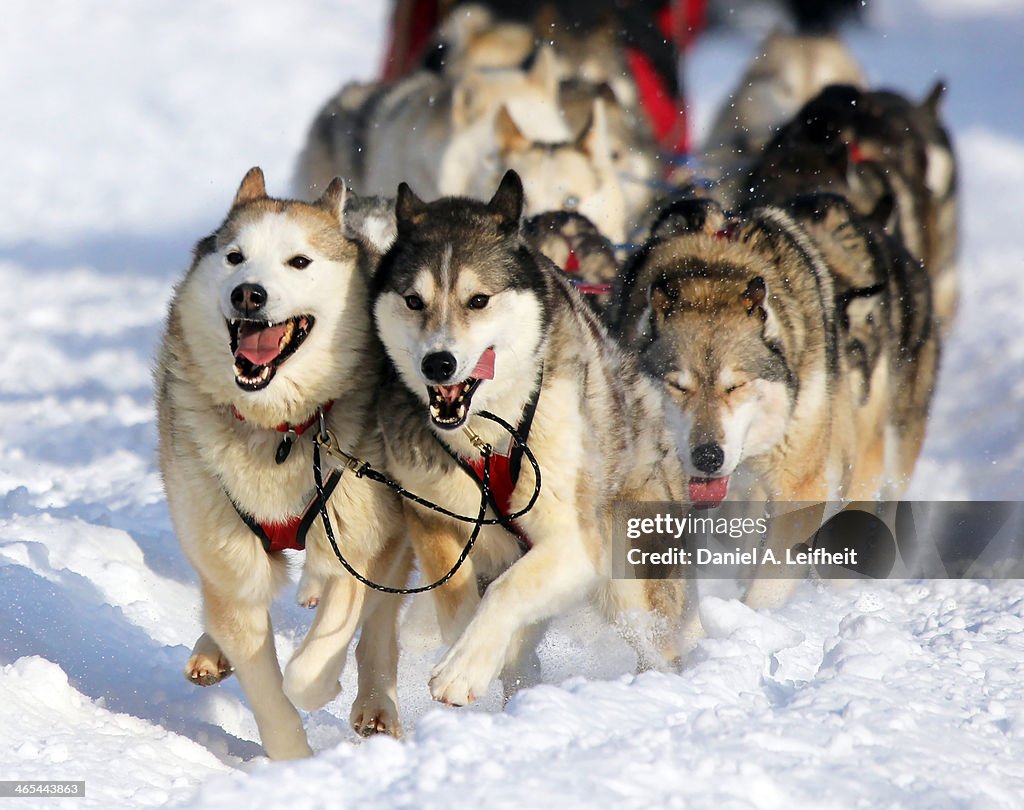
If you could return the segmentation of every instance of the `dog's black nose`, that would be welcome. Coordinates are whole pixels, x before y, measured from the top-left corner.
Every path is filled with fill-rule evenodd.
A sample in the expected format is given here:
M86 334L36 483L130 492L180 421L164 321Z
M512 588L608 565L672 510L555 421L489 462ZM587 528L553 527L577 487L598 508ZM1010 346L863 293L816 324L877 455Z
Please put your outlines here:
M244 283L239 285L232 290L230 298L232 306L238 311L246 315L254 314L264 307L267 301L267 292L260 284Z
M424 357L421 366L422 373L427 380L439 384L446 384L457 368L457 360L450 352L443 351L429 354Z
M724 462L724 452L721 446L716 443L707 443L692 449L691 458L693 464L699 471L710 474L718 471Z

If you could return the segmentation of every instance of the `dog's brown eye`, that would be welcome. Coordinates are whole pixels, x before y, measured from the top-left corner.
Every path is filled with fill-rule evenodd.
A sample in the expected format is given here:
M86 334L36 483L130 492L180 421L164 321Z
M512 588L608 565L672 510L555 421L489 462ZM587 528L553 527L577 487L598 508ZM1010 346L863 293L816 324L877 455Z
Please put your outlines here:
M423 300L418 295L407 295L404 300L408 308L412 310L422 310L424 306Z
M288 260L287 264L292 267L299 270L304 270L312 263L311 259L303 255L297 255Z
M479 294L472 297L469 302L469 307L473 309L482 309L486 307L489 301L489 296L481 294Z
M245 261L245 256L239 251L235 250L229 252L226 256L227 262L232 265L238 265Z
M739 389L743 387L744 383L738 383L725 388L725 394L729 395L733 393Z
M682 394L686 395L690 393L690 389L683 385L681 385L669 379L665 380L671 387L675 389Z

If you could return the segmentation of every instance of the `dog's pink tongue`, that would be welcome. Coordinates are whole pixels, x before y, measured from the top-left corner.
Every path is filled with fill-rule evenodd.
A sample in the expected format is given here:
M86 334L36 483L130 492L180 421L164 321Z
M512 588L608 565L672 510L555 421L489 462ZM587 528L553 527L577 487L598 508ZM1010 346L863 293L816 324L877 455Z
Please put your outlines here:
M476 365L469 375L470 377L482 380L491 380L494 376L495 353L493 348L488 348L483 352Z
M464 387L461 383L460 384L448 386L442 385L436 386L448 404L454 403Z
M729 476L718 478L690 478L689 491L691 503L695 506L716 506L723 501L727 493Z
M287 325L287 323L261 328L255 325L244 324L240 326L238 338L238 345L235 356L245 358L255 366L262 366L274 360L280 353L279 346Z

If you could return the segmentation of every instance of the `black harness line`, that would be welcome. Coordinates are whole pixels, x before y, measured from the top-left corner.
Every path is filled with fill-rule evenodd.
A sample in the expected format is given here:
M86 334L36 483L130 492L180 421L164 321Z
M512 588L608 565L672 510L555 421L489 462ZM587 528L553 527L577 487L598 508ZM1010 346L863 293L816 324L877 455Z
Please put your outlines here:
M468 557L484 524L484 518L489 500L489 473L486 468L481 487L481 501L479 514L474 522L476 524L467 542L455 563L449 571L434 582L427 585L409 588L396 588L379 584L366 577L354 568L343 555L337 543L326 507L329 494L324 491L320 461L320 443L315 441L313 449L313 467L314 481L319 501L319 509L326 536L338 561L350 575L369 588L386 593L399 595L416 594L426 592L441 586L453 577ZM490 456L490 449L488 445L482 452L485 459Z
M497 507L491 487L491 446L467 428L472 443L480 451L482 459L482 471L479 477L470 469L465 471L478 482L481 492L480 510L475 518L460 515L409 491L365 462L341 450L334 436L326 428L325 420L321 418L320 430L313 443L313 475L320 516L327 538L338 561L349 574L366 586L382 592L399 595L416 594L432 590L444 584L453 577L468 557L483 525L500 525L518 538L521 534L509 525L534 507L541 491L541 470L536 458L519 431L501 418L487 411L482 411L477 415L496 423L509 433L520 460L524 455L533 468L535 479L534 490L527 504L521 509L506 515ZM342 553L337 542L327 509L330 492L324 484L321 460L321 448L343 461L345 469L353 471L357 478L368 478L387 487L398 495L433 511L459 521L474 524L474 528L461 553L451 569L436 581L426 585L409 588L398 588L382 585L371 580L355 569ZM531 422L540 388L539 384L528 416ZM488 506L494 508L499 517L485 518Z
M489 503L497 518L497 522L518 540L523 552L529 551L533 545L523 530L515 523L516 519L532 507L533 501L524 509L518 512L511 512L511 498L519 479L524 452L538 405L543 382L543 371L542 367L532 395L523 412L523 416L517 429L490 414L497 422L509 432L512 440L505 465L496 464L501 456L492 455L489 459L482 458L478 466L454 451L434 432L434 438L459 467L480 486L485 469L491 473L498 473L498 480L492 479L489 496ZM540 491L538 482L535 496Z

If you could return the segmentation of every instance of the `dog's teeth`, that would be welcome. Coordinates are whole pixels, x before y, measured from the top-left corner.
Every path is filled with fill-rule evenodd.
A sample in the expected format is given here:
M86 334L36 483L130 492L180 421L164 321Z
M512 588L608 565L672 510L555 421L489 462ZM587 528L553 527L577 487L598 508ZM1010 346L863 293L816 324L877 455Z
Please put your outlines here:
M293 337L295 328L295 321L288 321L278 345L279 350L283 350L291 341Z

